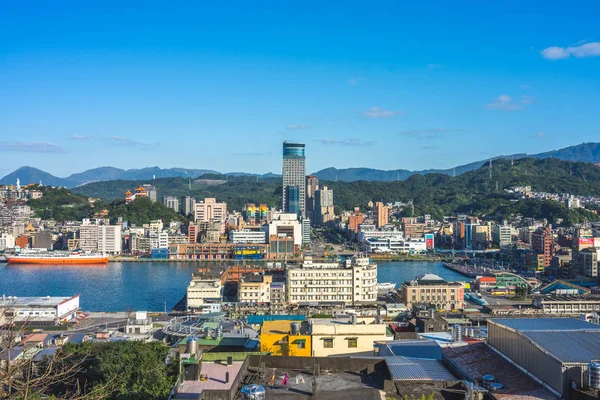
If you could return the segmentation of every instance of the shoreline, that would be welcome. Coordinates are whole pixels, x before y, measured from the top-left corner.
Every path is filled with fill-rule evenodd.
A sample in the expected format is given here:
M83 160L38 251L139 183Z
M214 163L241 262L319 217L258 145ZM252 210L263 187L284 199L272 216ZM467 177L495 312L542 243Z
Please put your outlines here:
M232 259L156 259L146 258L124 257L112 257L107 261L110 263L125 262L136 262L143 263L147 262L158 263L174 263L178 262L185 263L246 263L254 264L261 263L276 263L297 262L301 262L303 258L299 257L290 259L259 259L255 260L251 259L244 259L240 260ZM370 255L369 258L375 262L392 262L396 261L409 262L443 262L447 259L438 257L410 256L384 256ZM313 260L324 261L334 262L331 257L317 257Z

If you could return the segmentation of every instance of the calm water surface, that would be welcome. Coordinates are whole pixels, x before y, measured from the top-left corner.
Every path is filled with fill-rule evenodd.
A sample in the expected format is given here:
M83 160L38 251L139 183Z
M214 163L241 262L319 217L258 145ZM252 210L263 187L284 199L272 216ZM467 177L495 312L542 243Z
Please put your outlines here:
M124 311L128 309L137 310L162 311L166 305L169 310L184 296L192 274L202 264L188 263L129 263L111 263L106 266L61 266L15 265L0 264L0 294L15 296L66 296L81 294L80 303L82 309L92 311ZM412 279L424 273L434 273L448 280L467 280L463 276L445 268L438 262L390 262L379 263L378 282L396 282L398 288L401 282Z

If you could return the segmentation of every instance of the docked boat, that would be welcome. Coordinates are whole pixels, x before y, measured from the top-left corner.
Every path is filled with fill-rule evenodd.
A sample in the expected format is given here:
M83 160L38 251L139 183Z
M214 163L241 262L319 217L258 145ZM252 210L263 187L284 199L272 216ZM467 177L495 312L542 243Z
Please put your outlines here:
M79 249L71 252L59 251L24 251L14 254L5 254L6 260L9 264L51 264L55 265L64 264L78 265L87 264L104 264L108 263L108 256L101 254L97 254L85 253Z
M387 282L383 282L377 284L378 291L383 291L387 292L388 291L392 291L395 289L396 285L395 283Z

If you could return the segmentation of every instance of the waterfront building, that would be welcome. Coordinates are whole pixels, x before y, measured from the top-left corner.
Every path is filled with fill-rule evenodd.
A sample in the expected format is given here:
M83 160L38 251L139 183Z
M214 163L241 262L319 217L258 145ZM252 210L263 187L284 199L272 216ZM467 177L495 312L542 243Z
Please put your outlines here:
M11 234L3 234L0 238L0 250L12 249L15 248L16 241L15 240L15 236Z
M153 328L152 317L148 317L147 311L135 311L135 318L128 318L125 329L125 333L129 334L148 335L151 333Z
M273 275L267 275L256 273L243 276L238 283L238 302L245 304L266 304L270 303L271 296L270 292Z
M164 196L163 199L163 204L167 207L172 209L176 212L179 212L179 200L177 197L173 196Z
M402 283L401 292L402 301L410 310L416 304L431 304L440 310L449 310L462 309L465 307L464 296L464 285L460 282L448 282L434 274L426 274L416 279Z
M227 204L224 202L219 202L214 198L205 198L204 201L197 202L195 206L194 218L196 222L223 222L227 215Z
M39 325L55 325L71 321L76 318L79 307L79 295L71 297L15 297L3 295L0 299L0 326L10 323L25 323Z
M404 237L409 238L420 238L424 237L425 230L426 228L426 224L422 222L418 222L418 219L415 217L403 217L402 220L402 229L404 233Z
M306 192L306 176L305 153L305 143L289 142L285 141L283 145L282 188L283 210L286 212L293 212L290 207L294 205L293 201L298 200L299 212L302 216L306 216L305 212ZM297 187L297 192L292 190L292 193L297 193L299 197L291 199L288 197L289 187Z
M403 232L398 230L394 227L390 228L386 227L385 229L376 229L375 225L369 224L360 224L359 227L358 239L361 243L371 238L403 238Z
M220 278L205 278L201 273L192 273L192 279L187 289L187 306L188 310L201 310L211 303L220 302L222 298L222 286Z
M169 259L174 260L221 260L234 259L235 257L236 250L243 251L238 249L239 244L229 243L205 243L183 244L175 244L171 243L169 246ZM266 255L269 247L265 244L253 244L251 249L244 251L250 251L254 254Z
M196 201L194 197L188 196L182 196L181 199L181 210L183 214L187 216L187 215L194 214Z
M428 251L425 238L413 238L405 239L401 236L393 236L391 237L370 238L363 241L366 247L366 251L370 253L382 253L405 254L420 253Z
M230 232L230 241L233 243L237 243L244 244L242 243L250 244L255 243L262 244L266 243L266 231L259 231L247 229L237 231L235 230Z
M350 318L344 320L336 319L310 319L309 324L312 352L313 357L325 357L357 353L373 352L374 342L388 341L387 332L387 325L382 323L376 323L373 318L361 318L362 321L358 322L356 315L350 315Z
M98 250L98 226L91 224L85 224L85 223L80 226L79 231L79 243L80 247L83 251L90 252L94 252Z
M384 203L380 202L376 202L373 211L373 217L374 223L377 229L389 224L389 209Z
M325 186L316 190L314 199L314 203L313 222L315 226L323 226L328 222L333 220L335 216L334 209L333 190L329 189Z
M169 234L166 232L162 232L150 231L150 248L153 249L168 249L170 243L169 238Z
M244 207L242 214L244 221L245 222L250 225L257 225L263 222L267 221L268 213L268 208L266 204L261 204L257 206L251 203L247 203Z
M377 300L377 265L370 262L369 258L363 255L357 255L343 263L334 262L320 263L314 263L311 256L305 256L303 263L298 266L289 266L287 270L286 285L288 302L294 304L315 302L320 303L343 304L372 303Z
M592 294L560 294L560 292L552 295L538 296L533 298L532 303L533 307L542 310L544 314L554 314L563 315L567 314L574 315L580 315L580 313L585 313L600 312L600 295Z

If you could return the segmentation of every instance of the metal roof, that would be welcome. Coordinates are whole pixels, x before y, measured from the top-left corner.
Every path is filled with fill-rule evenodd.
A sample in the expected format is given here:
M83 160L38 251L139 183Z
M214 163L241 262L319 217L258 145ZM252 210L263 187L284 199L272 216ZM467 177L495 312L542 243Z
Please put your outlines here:
M523 335L533 340L536 344L550 353L555 357L565 363L587 363L593 360L600 359L600 332L598 329L585 331L581 330L569 331L537 331L523 332Z
M393 380L408 381L453 381L457 380L438 360L409 359L402 357L386 357L385 360L391 373Z
M600 331L600 325L596 325L579 319L571 318L517 318L513 319L507 318L506 318L488 320L494 323L508 327L521 332L540 331Z
M380 356L397 356L428 359L438 360L442 360L442 351L440 346L435 340L399 340L395 341L390 341L384 344L380 345Z

